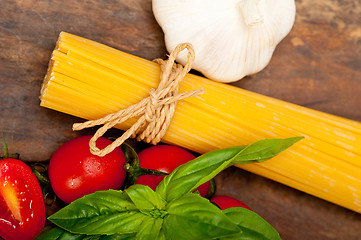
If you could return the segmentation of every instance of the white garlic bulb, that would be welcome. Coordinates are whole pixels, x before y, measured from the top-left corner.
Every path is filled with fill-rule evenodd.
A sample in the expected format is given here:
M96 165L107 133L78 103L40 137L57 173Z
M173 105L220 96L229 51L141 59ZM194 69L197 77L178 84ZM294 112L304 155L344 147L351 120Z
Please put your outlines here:
M294 23L296 10L294 0L153 0L153 12L156 19L163 30L167 49L170 53L180 43L188 42L193 45L196 55L193 68L199 71L209 78L221 82L231 82L236 81L248 75L261 71L269 62L276 46L290 31ZM183 51L176 60L184 65L187 60L187 54Z

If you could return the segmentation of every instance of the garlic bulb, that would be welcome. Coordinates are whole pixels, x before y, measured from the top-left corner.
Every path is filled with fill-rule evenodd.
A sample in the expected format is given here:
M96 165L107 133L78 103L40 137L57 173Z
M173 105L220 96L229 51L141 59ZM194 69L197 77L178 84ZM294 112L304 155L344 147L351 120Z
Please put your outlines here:
M193 45L196 55L193 68L199 71L209 78L221 82L231 82L236 81L248 75L261 71L269 62L276 46L290 31L295 19L295 0L153 0L153 12L156 19L165 34L165 43L168 51L172 52L179 43L189 42ZM187 60L187 54L183 51L176 60L184 65Z

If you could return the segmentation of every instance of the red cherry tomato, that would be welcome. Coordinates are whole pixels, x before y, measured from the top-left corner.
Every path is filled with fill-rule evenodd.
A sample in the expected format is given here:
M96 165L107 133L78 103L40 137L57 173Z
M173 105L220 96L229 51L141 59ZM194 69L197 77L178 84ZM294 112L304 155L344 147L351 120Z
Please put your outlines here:
M153 190L155 190L158 185L163 179L165 176L166 175L161 176L153 175L142 175L138 177L135 183L135 184L139 184L148 186Z
M223 210L228 208L235 207L242 207L251 210L246 204L242 202L237 199L227 196L219 195L221 196L215 196L211 198L211 202L212 202L217 205L217 206Z
M44 200L40 185L35 175L29 166L19 160L7 158L8 159L0 160L0 236L6 240L22 240L33 239L43 228L45 224L46 216Z
M91 136L82 136L71 140L62 145L54 154L50 159L48 172L51 185L56 195L67 204L83 196L100 190L119 189L122 185L124 181L126 173L123 166L126 162L125 157L120 148L117 148L112 152L102 157L94 155L90 152L89 143ZM96 143L97 147L101 149L104 148L112 142L106 138L100 137Z
M194 155L182 148L176 146L170 145L157 145L145 149L138 154L139 163L142 168L155 170L160 171L167 173L171 173L174 169L183 164L195 158ZM162 181L165 176L147 175L142 175L136 180L135 184L139 184L146 185L155 190L156 186ZM209 191L210 187L210 183L206 182L197 188L201 196L205 197Z

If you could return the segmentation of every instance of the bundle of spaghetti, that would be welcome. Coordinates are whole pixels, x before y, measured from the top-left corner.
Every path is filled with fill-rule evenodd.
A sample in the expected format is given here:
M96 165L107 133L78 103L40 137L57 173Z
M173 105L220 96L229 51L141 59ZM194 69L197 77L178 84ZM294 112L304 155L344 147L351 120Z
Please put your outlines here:
M239 166L244 169L342 206L357 212L361 212L361 123L286 102L225 84L212 81L197 75L187 74L180 84L179 93L204 88L205 93L199 96L178 101L172 121L161 142L177 145L199 153L203 153L217 149L238 145L246 145L263 138L282 138L298 136L305 136L302 140L281 154L266 162ZM156 88L159 81L160 68L158 64L89 40L63 32L60 36L51 58L41 91L41 106L89 120L100 118L136 103L148 96L148 91L152 88ZM131 119L115 127L124 130L128 129L137 119Z

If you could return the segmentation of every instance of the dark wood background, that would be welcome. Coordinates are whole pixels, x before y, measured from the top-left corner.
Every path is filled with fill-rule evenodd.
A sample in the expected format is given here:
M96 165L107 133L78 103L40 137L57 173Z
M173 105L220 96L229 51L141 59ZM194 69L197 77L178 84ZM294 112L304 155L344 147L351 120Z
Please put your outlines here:
M48 160L57 147L66 141L85 132L72 132L71 125L79 120L74 117L39 107L39 92L49 59L60 31L65 31L85 37L150 60L161 57L166 57L163 35L152 14L151 0L6 0L0 0L0 131L4 132L11 152L20 152L22 160L35 161ZM235 83L235 86L315 109L355 120L361 121L361 6L360 0L296 0L297 14L295 25L291 32L278 46L270 63L264 71ZM294 240L298 239L307 240L343 239L352 240L361 239L361 215L327 202L237 168L230 168L216 178L219 194L227 194L243 201L273 225L280 233L283 239Z

